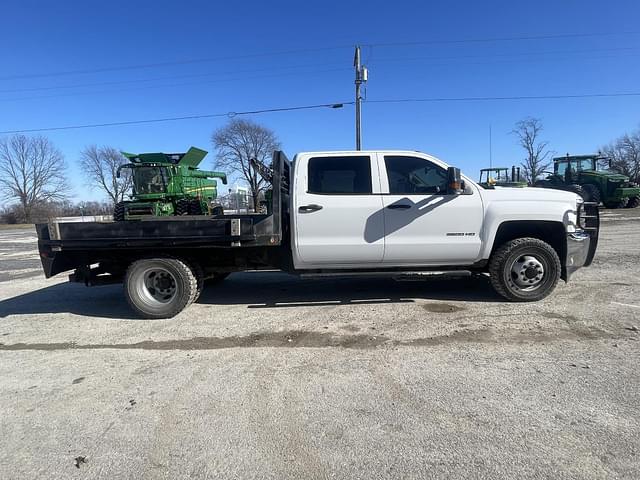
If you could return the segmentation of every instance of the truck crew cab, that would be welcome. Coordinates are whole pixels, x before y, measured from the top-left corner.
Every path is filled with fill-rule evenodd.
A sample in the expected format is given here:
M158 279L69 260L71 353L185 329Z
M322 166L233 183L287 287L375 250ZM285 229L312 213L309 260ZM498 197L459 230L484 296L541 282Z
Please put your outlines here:
M582 197L570 192L545 189L484 189L435 157L413 151L359 151L298 153L291 163L281 151L275 151L273 159L271 204L265 214L147 218L126 222L54 223L37 225L39 248L46 277L74 269L70 279L92 285L124 281L124 293L131 307L144 318L167 318L175 315L199 297L205 280L222 281L230 272L273 268L300 275L412 275L438 272L488 274L495 291L510 301L537 301L552 293L559 279L567 281L574 270L592 263L598 241L599 219L597 205L583 202Z

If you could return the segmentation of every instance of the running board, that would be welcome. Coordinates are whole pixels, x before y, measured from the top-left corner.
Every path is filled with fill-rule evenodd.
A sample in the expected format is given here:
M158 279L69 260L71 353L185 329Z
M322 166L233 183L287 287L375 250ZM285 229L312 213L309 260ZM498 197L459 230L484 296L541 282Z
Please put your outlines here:
M468 270L450 270L446 271L390 271L350 272L331 272L303 273L298 275L303 279L322 278L351 278L374 277L392 278L397 281L417 281L436 278L451 278L470 277L473 273Z

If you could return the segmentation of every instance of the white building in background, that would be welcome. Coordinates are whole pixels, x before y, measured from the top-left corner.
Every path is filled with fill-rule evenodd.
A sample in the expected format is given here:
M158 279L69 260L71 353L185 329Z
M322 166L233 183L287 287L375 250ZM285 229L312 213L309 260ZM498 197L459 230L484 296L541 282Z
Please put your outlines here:
M236 181L228 190L228 198L225 206L225 210L229 209L231 213L239 213L242 211L246 211L249 207L249 189L245 186L241 185Z

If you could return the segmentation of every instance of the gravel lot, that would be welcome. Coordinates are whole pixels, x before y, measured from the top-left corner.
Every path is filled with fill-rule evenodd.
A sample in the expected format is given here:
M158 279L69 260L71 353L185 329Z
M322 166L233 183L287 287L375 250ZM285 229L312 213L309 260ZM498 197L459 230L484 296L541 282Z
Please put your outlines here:
M499 299L485 280L398 282L390 280L304 280L278 273L233 274L223 284L206 290L199 302L172 320L142 320L131 317L118 285L90 288L66 283L65 275L45 281L40 269L33 230L0 230L0 479L49 478L333 478L356 479L387 478L541 478L564 479L640 478L640 210L604 211L600 245L593 267L580 270L568 285L561 284L551 297L536 304L508 304Z

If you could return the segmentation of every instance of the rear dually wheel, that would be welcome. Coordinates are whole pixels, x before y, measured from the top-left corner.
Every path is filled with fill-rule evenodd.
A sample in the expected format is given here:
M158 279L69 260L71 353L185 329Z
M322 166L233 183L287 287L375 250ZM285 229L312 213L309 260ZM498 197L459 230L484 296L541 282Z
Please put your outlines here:
M138 260L132 263L127 270L124 281L124 293L131 308L143 318L158 319L173 317L179 313L194 300L198 292L198 279L188 264L176 258L150 258Z

